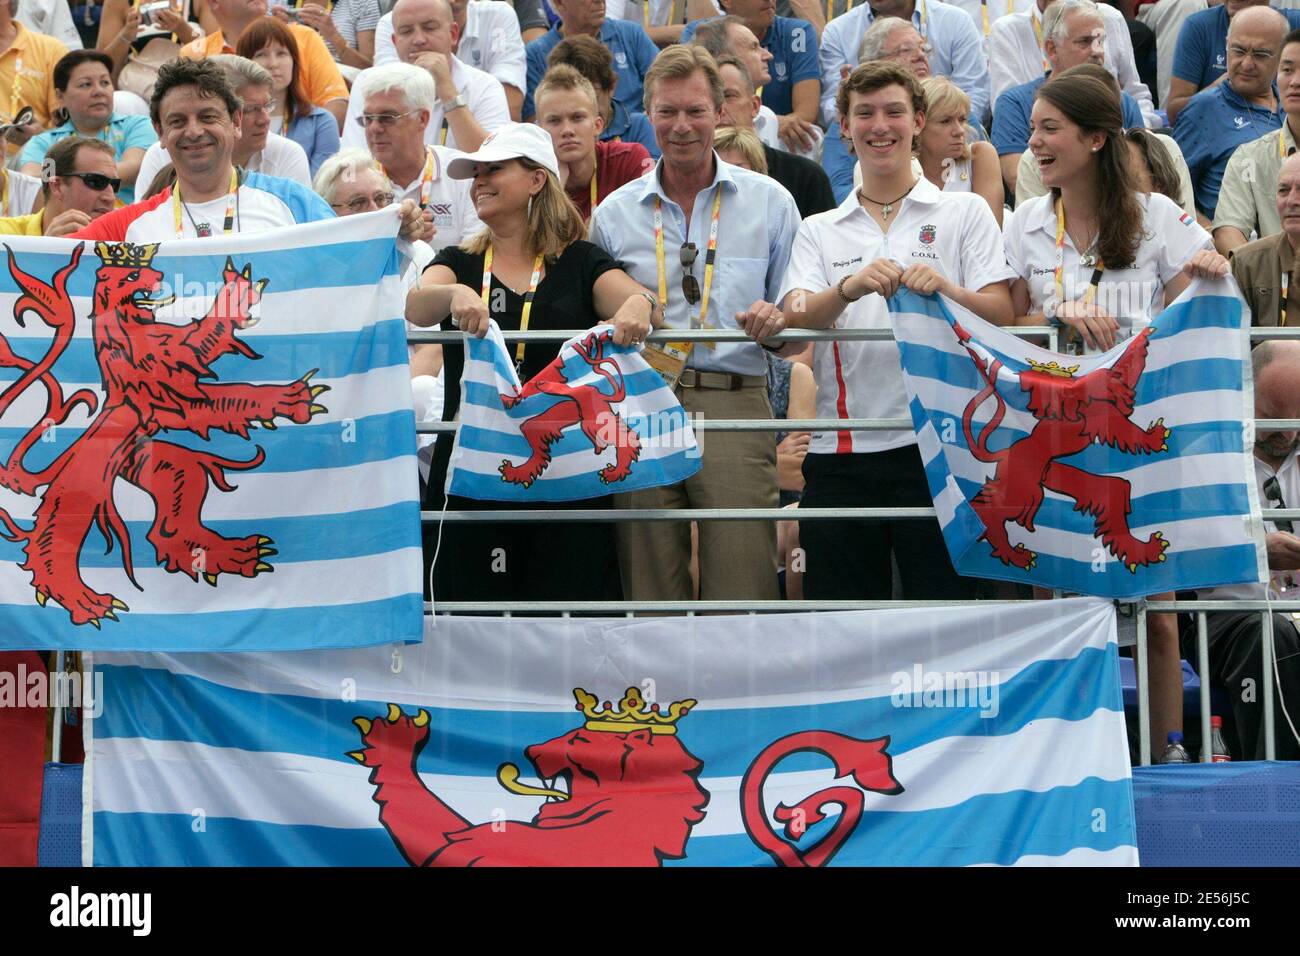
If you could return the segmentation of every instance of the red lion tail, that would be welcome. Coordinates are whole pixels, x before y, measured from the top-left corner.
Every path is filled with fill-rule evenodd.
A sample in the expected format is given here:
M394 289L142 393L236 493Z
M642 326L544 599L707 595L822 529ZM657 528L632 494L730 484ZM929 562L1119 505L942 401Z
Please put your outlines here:
M601 375L610 385L613 394L606 396L611 402L623 401L626 397L626 389L622 374L615 359L604 357L604 344L607 337L605 333L594 333L581 342L575 343L575 350L592 368L595 373ZM605 367L613 367L617 380Z
M791 734L768 745L752 762L741 783L742 818L751 839L781 865L793 867L817 867L826 865L856 828L865 806L864 790L893 795L903 792L903 787L893 775L892 760L886 749L891 741L888 736L865 741L830 731L818 730ZM775 819L784 825L785 839L780 836L769 821L764 809L763 786L777 764L786 757L799 752L821 753L833 761L837 778L851 777L856 786L839 784L814 793L793 807L778 805L773 812ZM808 849L800 850L792 841L799 841L810 827L826 819L822 808L829 804L836 804L842 809L838 820L829 832Z
M987 463L999 462L1007 456L1005 450L997 452L990 451L987 446L988 439L1001 423L1006 414L1006 405L996 387L998 373L1003 366L1000 360L995 359L988 365L969 344L971 336L958 324L954 322L954 330L960 342L971 357L979 374L987 385L971 399L964 411L962 420L963 432L972 455L979 461ZM998 409L976 438L972 431L973 415L990 395L996 399Z

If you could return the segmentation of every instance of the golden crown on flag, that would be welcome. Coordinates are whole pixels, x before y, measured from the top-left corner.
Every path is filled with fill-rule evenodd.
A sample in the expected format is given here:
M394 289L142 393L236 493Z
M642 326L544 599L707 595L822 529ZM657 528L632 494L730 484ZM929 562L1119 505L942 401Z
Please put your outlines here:
M580 688L575 688L573 692L577 703L576 709L582 711L587 718L585 727L590 730L623 733L639 730L648 730L654 734L675 734L677 721L698 703L693 698L671 704L666 711L661 711L658 704L650 704L648 708L640 690L635 687L629 687L615 710L606 700L603 709L598 709L599 701L595 696Z
M104 266L134 268L148 268L152 260L160 245L159 243L140 245L126 242L118 243L101 242L96 242L95 249L96 253L102 261Z
M1040 363L1036 362L1032 359L1027 359L1033 370L1055 376L1066 378L1072 377L1075 372L1081 367L1077 364L1069 367L1060 366L1055 360L1047 363Z

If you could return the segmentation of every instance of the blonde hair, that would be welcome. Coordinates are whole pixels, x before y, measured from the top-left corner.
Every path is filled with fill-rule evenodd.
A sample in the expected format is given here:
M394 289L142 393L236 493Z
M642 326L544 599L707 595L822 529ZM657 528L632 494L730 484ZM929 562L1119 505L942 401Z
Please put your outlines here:
M541 169L547 176L540 192L532 196L526 217L525 240L527 248L535 255L542 255L548 263L553 263L573 242L587 238L587 226L578 210L568 196L555 175L532 161L521 157L516 160L529 172ZM486 228L464 241L460 248L472 255L484 255L492 240L490 229Z
M939 117L954 114L964 118L969 117L970 107L970 97L959 87L946 77L933 75L921 81L921 85L925 98L925 112L928 120L935 120ZM969 159L971 155L971 148L968 141L963 148L963 159Z
M768 173L767 162L762 143L754 131L746 128L729 126L720 128L715 132L714 147L719 153L733 149L743 155L754 171L764 175Z
M534 105L538 104L547 92L581 92L590 102L594 113L599 111L599 103L594 85L575 68L567 64L560 63L549 68L534 91ZM535 111L540 114L540 107Z
M702 71L709 86L715 109L720 109L724 101L724 89L717 65L711 53L702 46L675 44L664 49L656 58L647 72L643 82L643 103L646 113L651 113L653 96L656 83L661 79L683 79Z

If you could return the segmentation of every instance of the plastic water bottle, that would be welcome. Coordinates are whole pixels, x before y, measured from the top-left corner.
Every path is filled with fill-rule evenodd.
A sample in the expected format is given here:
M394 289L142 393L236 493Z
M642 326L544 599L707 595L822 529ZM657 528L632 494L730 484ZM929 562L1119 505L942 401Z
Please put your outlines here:
M1175 731L1168 732L1167 745L1159 760L1159 764L1192 763L1191 759L1183 745L1183 733Z
M1218 716L1211 716L1211 723L1212 732L1211 737L1211 762L1231 762L1232 758L1222 736L1222 718Z

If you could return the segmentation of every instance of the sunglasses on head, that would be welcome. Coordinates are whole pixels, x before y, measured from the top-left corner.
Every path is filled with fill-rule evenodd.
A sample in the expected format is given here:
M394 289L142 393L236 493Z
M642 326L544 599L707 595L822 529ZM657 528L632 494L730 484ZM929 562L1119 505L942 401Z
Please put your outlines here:
M682 284L683 294L689 305L695 305L701 300L701 289L699 283L692 273L693 266L698 256L698 250L694 243L683 243L680 252L680 260L683 271Z
M96 191L101 191L111 186L114 192L120 191L121 178L113 178L97 173L89 172L85 173L73 172L62 176L80 178L89 189Z

